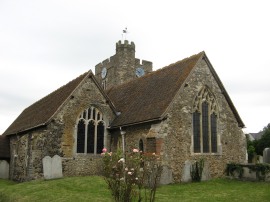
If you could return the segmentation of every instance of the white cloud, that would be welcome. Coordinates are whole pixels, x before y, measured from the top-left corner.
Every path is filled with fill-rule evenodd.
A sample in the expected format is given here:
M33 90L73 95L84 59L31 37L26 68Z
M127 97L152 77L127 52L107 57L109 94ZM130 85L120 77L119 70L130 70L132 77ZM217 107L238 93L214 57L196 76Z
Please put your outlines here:
M4 0L0 2L0 91L0 134L5 130L24 108L91 68L94 72L94 66L115 53L115 43L122 38L121 32L127 25L129 33L126 37L136 43L136 57L152 61L155 69L165 66L204 50L212 63L245 123L249 132L256 132L260 130L270 122L267 116L270 112L269 105L270 101L269 94L270 83L268 78L270 64L268 47L270 47L270 29L268 25L270 17L268 1L261 0L257 1L220 1L206 0L176 1L172 0L162 1L130 1L118 0L112 1L106 0L94 1L76 0L78 1L62 0L33 1Z

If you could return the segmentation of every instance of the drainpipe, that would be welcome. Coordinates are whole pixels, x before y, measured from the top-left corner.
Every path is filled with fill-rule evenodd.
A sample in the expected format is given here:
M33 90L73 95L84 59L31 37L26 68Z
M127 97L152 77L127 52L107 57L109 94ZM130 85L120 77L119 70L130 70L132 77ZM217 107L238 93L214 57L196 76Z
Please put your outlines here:
M123 162L123 171L125 168L125 159L126 161L125 156L125 137L126 131L123 131L121 127L120 128L120 133L122 137L122 149L124 161ZM124 171L124 177L123 175L125 182L126 180L126 176Z
M121 127L120 128L120 132L122 139L122 145L123 157L125 157L125 137L126 131L123 131Z

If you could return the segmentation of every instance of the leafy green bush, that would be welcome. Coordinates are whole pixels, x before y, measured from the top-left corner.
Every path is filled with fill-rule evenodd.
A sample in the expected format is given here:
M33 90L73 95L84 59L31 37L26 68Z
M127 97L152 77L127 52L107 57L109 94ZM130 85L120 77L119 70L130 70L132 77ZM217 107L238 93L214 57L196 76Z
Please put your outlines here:
M261 181L265 181L266 180L266 176L270 171L270 165L268 164L264 164L258 163L260 164L250 165L248 166L250 169L251 170L255 172L256 172L256 176L257 180Z
M225 171L227 176L231 176L236 177L235 175L237 172L238 176L237 177L241 179L243 176L243 171L244 173L243 167L239 164L233 163L229 163L229 165L228 163Z
M229 176L238 177L240 180L243 176L244 170L243 168L245 167L249 168L250 172L252 172L250 171L256 172L256 179L260 181L265 181L266 179L267 174L270 173L270 165L268 164L262 164L260 163L256 164L252 164L244 165L233 163L228 163L225 171L228 177ZM235 176L235 174L238 174L238 176Z
M200 182L202 178L202 174L204 166L204 160L202 159L200 159L198 163L198 161L195 161L195 163L191 165L191 171L190 171L192 182Z

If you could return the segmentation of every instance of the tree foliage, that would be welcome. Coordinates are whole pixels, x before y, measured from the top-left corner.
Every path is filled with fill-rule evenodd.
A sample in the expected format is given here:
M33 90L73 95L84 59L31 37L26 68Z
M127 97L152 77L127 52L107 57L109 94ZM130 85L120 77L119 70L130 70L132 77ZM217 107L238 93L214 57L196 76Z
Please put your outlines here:
M263 130L263 134L261 138L262 139L259 139L255 146L256 152L257 154L262 155L263 155L263 150L268 147L270 147L270 122L266 127L265 126Z
M247 143L247 151L250 159L251 158L256 154L259 155L263 155L263 151L264 149L269 147L270 149L270 122L265 128L264 126L263 132L262 130L263 134L261 138L262 139L252 141L248 140Z

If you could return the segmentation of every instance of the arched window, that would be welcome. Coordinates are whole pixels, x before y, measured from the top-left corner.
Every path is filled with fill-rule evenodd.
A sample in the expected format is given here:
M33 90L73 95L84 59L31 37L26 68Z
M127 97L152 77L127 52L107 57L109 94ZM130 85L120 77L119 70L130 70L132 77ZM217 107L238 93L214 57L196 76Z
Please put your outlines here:
M93 107L90 107L90 108L83 111L80 116L77 125L77 147L76 152L79 153L85 153L98 154L102 153L102 150L104 146L104 137L105 127L102 113L97 109Z
M195 99L193 107L193 149L194 153L217 153L217 143L218 145L217 138L217 106L216 101L214 96L211 92L207 87L203 87L198 94Z

